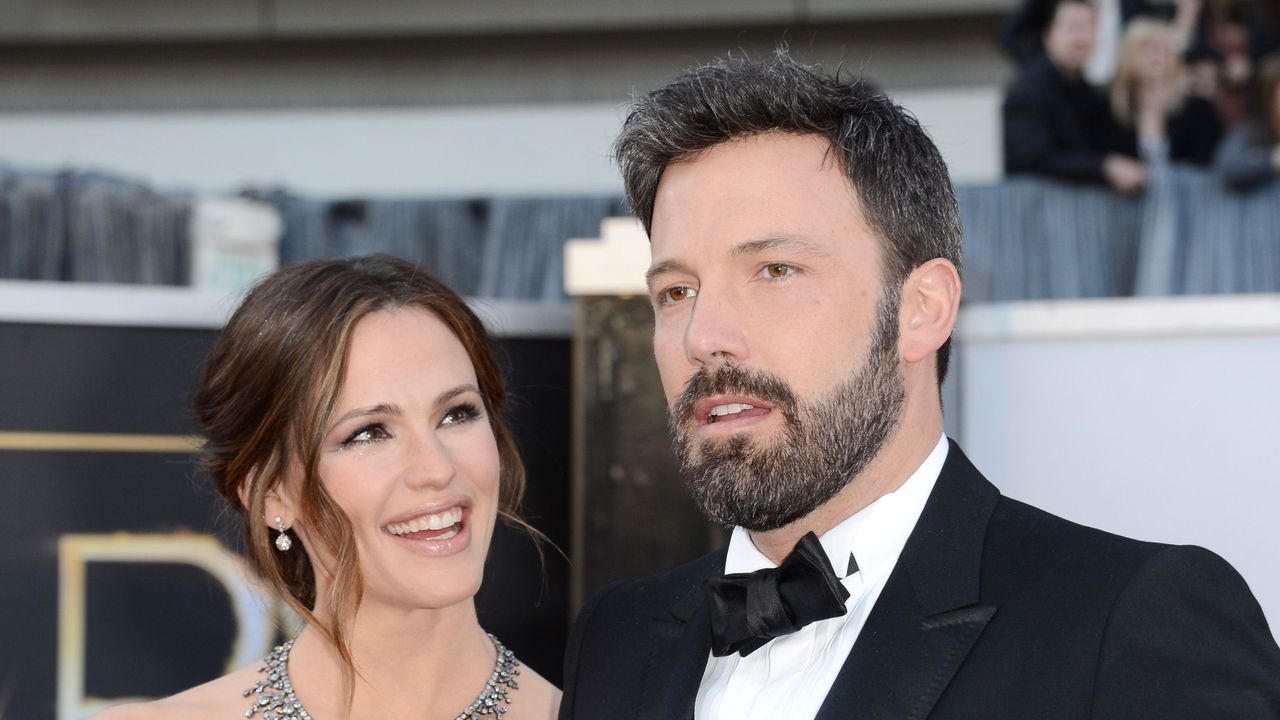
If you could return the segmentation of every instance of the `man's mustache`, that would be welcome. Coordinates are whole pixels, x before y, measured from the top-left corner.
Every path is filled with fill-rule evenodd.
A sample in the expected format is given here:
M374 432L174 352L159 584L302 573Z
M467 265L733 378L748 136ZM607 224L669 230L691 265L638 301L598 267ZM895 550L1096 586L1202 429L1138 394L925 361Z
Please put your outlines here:
M748 370L736 365L723 365L711 371L702 366L689 378L677 402L668 415L674 424L683 424L694 420L695 405L701 400L717 394L737 394L746 395L759 400L782 413L785 418L795 418L797 405L794 393L786 382L779 377L765 371Z

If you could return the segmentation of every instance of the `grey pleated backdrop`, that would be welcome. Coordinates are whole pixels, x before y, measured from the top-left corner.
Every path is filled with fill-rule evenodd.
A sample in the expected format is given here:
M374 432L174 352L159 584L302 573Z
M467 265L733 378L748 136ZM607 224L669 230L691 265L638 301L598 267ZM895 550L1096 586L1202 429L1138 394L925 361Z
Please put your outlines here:
M1156 168L1150 188L1140 197L1124 197L1107 190L1018 177L997 184L957 188L965 235L966 299L999 301L1147 295L1280 292L1280 182L1244 194L1226 190L1214 177L1194 169L1163 165ZM251 196L275 205L282 217L281 261L385 252L413 259L438 273L466 295L544 301L563 300L563 244L569 238L598 236L602 219L627 213L619 198L601 197L320 201L274 192ZM0 168L0 278L181 285L189 282L191 196L179 193L163 194L131 181L84 173L26 173Z
M190 249L189 222L192 199L185 194L161 194L139 183L100 175L68 172L54 174L22 173L0 170L0 278L181 285L189 283Z
M1158 166L1146 193L1137 197L1122 197L1102 188L1083 187L1032 178L1013 178L994 185L958 187L957 191L965 233L966 297L969 301L1080 298L1137 295L1166 295L1280 292L1280 182L1244 194L1228 190L1214 177L1192 167Z

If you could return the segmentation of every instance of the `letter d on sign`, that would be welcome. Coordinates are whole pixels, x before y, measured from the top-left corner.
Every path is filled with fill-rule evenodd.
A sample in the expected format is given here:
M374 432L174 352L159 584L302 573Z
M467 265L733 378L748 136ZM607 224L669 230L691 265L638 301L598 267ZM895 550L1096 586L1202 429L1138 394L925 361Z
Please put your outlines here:
M244 666L269 653L275 634L276 604L255 595L250 572L238 556L226 550L212 536L188 534L140 535L119 533L107 535L65 534L59 539L59 611L57 689L57 720L82 720L112 704L145 698L111 699L84 697L84 686L86 619L86 565L91 562L134 563L175 563L196 566L213 576L228 594L238 630L226 669Z

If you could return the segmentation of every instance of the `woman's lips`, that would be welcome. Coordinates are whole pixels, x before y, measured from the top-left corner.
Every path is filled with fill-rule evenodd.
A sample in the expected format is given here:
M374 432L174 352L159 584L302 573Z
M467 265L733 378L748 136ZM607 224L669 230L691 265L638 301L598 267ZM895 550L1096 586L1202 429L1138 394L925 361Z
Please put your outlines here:
M442 508L438 505L413 517L400 516L401 520L383 525L383 531L405 547L413 551L435 557L447 556L460 552L468 547L471 539L470 526L470 508L466 504L454 502L451 507Z

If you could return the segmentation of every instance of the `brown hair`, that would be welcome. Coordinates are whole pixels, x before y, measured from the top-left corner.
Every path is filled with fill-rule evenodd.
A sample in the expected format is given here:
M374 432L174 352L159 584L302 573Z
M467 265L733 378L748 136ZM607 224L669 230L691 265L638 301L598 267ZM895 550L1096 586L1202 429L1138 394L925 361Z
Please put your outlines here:
M274 591L335 646L346 667L348 703L355 671L347 637L362 596L363 585L350 521L325 490L317 471L321 440L339 394L353 329L363 317L378 310L412 306L423 308L441 320L461 342L471 360L499 452L501 467L498 515L507 523L541 537L517 515L526 477L513 439L500 417L505 393L500 371L482 323L457 293L431 274L408 261L383 254L339 260L317 260L286 267L258 282L233 314L212 351L194 405L196 419L205 439L204 465L224 499L244 517L244 539L252 565ZM315 569L307 552L275 552L271 546L277 533L264 518L266 497L295 468L301 477L298 518L334 560L333 582L326 600L334 616L323 621L312 613L316 603Z

